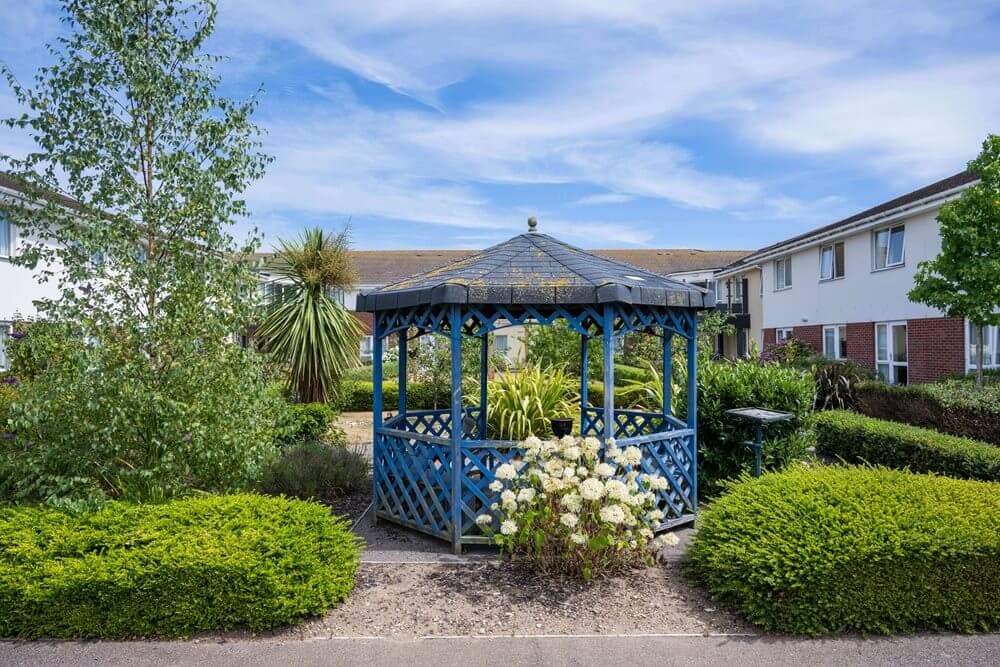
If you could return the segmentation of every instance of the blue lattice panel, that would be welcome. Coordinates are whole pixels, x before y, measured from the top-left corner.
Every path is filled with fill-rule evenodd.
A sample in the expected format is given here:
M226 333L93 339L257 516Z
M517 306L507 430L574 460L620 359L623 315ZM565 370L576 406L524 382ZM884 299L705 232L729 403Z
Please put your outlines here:
M636 443L642 454L640 466L645 473L662 475L668 482L668 488L656 492L658 497L657 507L666 514L664 524L659 528L664 528L675 525L685 518L693 519L693 514L697 510L696 487L696 465L693 455L693 432L687 429L664 433L663 437ZM618 443L623 447L631 445L628 438Z
M393 427L409 432L444 438L451 438L451 417L450 408L409 412L402 416L401 421L394 423ZM478 417L482 410L478 407L472 407L463 409L464 432L463 436L468 439L480 439Z
M615 425L614 438L622 438L673 430L677 428L678 422L664 418L663 414L645 412L634 410L616 410L614 414ZM582 434L586 436L592 435L599 437L603 436L604 422L604 411L600 408L588 408L584 410L584 422L581 428Z
M489 541L475 521L476 517L481 514L490 512L490 506L499 500L499 495L488 488L495 479L495 472L498 467L521 456L521 449L512 447L484 444L480 445L463 445L462 450L463 457L462 480L462 532L463 542L471 543Z
M451 515L450 446L446 444L430 443L416 439L384 434L380 436L373 467L373 477L377 515L445 539L450 537Z

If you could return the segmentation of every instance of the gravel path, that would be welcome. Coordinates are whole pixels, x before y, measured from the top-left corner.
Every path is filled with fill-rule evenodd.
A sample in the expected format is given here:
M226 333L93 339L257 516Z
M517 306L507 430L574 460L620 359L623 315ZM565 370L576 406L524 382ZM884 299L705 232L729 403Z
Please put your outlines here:
M261 638L313 638L347 636L374 636L405 639L432 636L475 635L670 633L752 633L753 629L734 616L715 607L705 594L687 584L677 564L669 564L587 584L574 580L539 577L524 568L495 560L454 564L363 564L358 572L357 585L349 600L323 617L308 621L299 626L264 635Z

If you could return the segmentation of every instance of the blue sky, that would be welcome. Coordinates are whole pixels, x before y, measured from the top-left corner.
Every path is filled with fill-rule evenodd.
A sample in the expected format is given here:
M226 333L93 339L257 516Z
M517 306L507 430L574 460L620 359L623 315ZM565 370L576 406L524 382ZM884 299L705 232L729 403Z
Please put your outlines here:
M267 177L247 192L256 223L270 240L315 224L335 230L350 220L358 248L478 248L524 231L528 215L538 216L540 229L583 247L755 248L841 217L962 169L988 132L1000 132L1000 8L996 2L774 2L535 0L382 0L374 2L219 0L219 27L211 51L230 58L222 67L226 93L244 97L262 84L265 90L257 120L267 131L266 149L276 157ZM41 45L61 30L55 3L27 0L6 7L0 29L0 56L25 80L48 59ZM0 129L0 152L24 152L24 138ZM16 111L7 90L0 90L0 115Z

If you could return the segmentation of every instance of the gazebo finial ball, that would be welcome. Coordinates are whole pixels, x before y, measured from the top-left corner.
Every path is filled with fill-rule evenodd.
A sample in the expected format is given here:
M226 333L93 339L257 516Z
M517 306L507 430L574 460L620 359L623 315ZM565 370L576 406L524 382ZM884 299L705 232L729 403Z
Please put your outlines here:
M528 217L528 226L529 232L533 232L537 231L538 224L537 220L534 216Z

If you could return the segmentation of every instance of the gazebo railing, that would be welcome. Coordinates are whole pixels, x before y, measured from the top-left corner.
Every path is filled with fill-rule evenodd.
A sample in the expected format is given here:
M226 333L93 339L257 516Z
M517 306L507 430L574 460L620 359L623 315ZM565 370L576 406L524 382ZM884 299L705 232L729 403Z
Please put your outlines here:
M374 452L373 471L376 515L426 533L446 539L452 538L452 451L450 414L449 410L425 410L392 417L378 430ZM663 475L669 482L668 489L657 491L657 505L666 515L657 531L692 521L697 507L694 444L694 431L674 417L638 411L615 411L617 445L622 448L635 445L642 454L639 466L646 473ZM463 545L489 543L489 538L474 521L477 516L488 511L492 504L499 501L499 495L489 489L498 466L519 457L521 452L516 442L481 439L478 429L479 408L465 408L460 468L461 482L460 541ZM586 408L584 435L602 435L603 411L599 408Z

